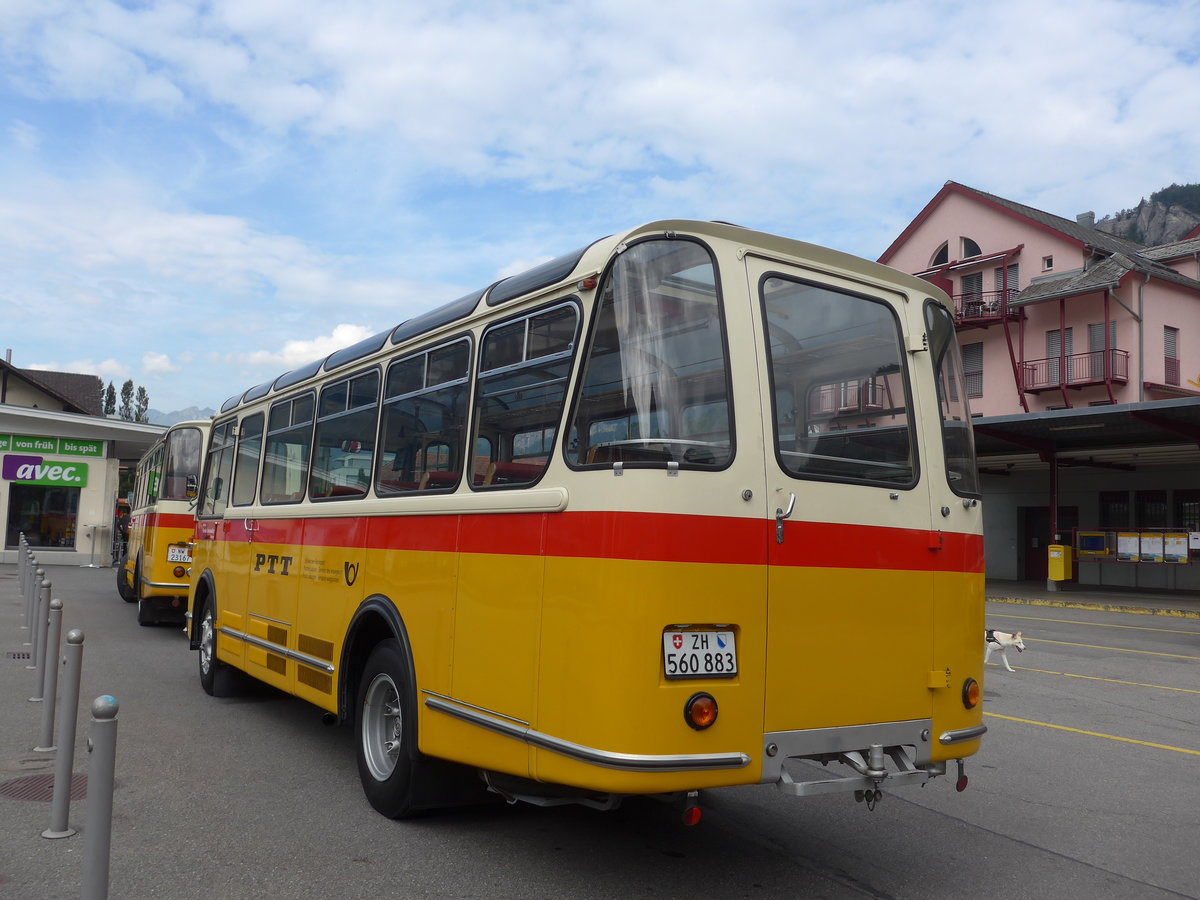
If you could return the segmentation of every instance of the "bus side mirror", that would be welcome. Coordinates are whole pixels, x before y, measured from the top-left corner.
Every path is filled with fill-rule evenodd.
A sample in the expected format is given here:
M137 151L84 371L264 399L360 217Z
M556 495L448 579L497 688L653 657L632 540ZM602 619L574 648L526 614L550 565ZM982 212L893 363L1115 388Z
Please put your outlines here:
M187 498L190 499L196 498L198 494L198 481L197 476L193 474L186 475L185 493Z

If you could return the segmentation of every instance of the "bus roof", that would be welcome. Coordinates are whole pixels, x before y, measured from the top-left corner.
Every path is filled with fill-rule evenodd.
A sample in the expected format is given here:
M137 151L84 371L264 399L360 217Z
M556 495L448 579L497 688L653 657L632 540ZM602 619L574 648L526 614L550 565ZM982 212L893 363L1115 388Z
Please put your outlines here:
M572 280L599 274L613 252L619 245L645 237L676 233L746 243L779 256L809 261L873 282L887 282L935 298L949 306L949 298L931 283L891 267L825 247L727 223L679 219L653 221L600 239L577 250L473 292L342 349L233 396L222 404L219 415L230 411L243 404L305 382L322 371L329 372L379 352L390 342L393 346L471 316L486 297L486 307L495 307L522 296L562 286Z

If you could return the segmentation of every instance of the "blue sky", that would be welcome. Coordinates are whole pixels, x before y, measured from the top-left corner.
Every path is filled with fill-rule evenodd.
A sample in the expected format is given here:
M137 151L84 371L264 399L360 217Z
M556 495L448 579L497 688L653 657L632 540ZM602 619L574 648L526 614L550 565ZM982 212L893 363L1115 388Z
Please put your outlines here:
M1092 0L994 2L741 0L736 3L614 0L414 3L403 0L0 0L0 342L19 367L82 371L145 385L157 410L208 405L495 280L625 227L658 218L721 219L875 258L949 179L1066 216L1115 213L1165 185L1200 181L1200 1Z

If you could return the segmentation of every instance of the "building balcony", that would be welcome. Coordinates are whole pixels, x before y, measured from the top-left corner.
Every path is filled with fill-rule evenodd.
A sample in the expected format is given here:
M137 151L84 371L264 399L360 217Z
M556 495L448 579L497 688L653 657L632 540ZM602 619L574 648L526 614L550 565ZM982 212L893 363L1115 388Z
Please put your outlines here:
M1006 319L1016 319L1019 315L1019 309L1011 308L1010 303L1016 298L1018 291L1014 289L1004 291L996 291L974 292L952 295L956 325L967 327L981 326Z
M1022 390L1028 393L1036 393L1064 388L1076 389L1109 383L1124 383L1128 381L1129 351L1110 349L1021 362Z

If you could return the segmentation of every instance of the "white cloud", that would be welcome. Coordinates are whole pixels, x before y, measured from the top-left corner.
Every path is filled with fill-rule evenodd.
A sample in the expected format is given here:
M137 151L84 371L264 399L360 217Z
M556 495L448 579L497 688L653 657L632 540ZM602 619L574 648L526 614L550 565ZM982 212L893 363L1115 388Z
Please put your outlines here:
M328 334L309 340L289 340L278 350L260 350L236 355L236 361L242 364L275 370L280 374L287 370L312 362L338 350L363 340L376 332L364 326L351 324L339 324Z
M148 374L161 374L177 372L181 369L172 362L169 355L152 351L148 351L142 354L142 371Z

